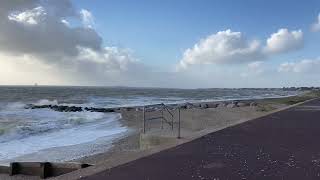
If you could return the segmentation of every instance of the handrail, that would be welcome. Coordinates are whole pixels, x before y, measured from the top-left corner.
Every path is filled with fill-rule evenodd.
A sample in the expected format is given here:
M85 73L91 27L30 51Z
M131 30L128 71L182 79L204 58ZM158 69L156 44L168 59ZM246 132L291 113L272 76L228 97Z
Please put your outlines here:
M166 121L165 122L171 126L172 126L172 122L170 123L163 115L162 119Z
M143 106L143 132L145 135L146 129L146 121L149 120L162 119L161 124L161 129L163 129L163 122L164 122L171 126L172 132L174 129L174 115L168 107L170 106L168 106L163 103L159 104L157 104L145 106ZM149 107L160 106L158 105L162 106L161 112L162 114L162 116L153 117L149 118L146 119L145 113L147 112L146 109L146 107ZM178 136L176 137L180 138L180 123L180 106L178 109ZM168 112L171 117L171 123L164 115L164 110ZM151 110L150 112L152 112Z
M162 105L164 109L166 109L169 114L173 117L174 117L174 116L164 103L161 103L161 105Z

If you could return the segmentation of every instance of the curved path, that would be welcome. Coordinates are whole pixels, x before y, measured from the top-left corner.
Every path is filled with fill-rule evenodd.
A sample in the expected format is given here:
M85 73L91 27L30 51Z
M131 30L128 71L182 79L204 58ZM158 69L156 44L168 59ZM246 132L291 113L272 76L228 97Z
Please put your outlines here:
M278 179L299 180L320 179L320 100L314 100L304 104L264 117L216 132L207 135L203 137L182 145L176 147L105 171L86 178L84 180L183 180L196 179L211 180L237 180L246 179L271 180Z

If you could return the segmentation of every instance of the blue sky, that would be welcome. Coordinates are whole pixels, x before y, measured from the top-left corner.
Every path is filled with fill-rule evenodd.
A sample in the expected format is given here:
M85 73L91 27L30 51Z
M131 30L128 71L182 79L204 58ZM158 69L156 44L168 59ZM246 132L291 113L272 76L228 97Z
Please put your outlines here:
M320 55L319 51L320 31L320 1L316 0L303 1L299 0L244 0L240 1L222 0L105 0L32 0L28 1L0 1L0 85L26 85L36 83L46 85L79 85L102 86L126 86L196 88L217 87L272 87L295 86L320 86Z
M184 50L190 47L202 38L216 32L228 29L235 31L240 31L250 38L266 39L271 33L275 32L280 28L297 29L301 29L308 32L310 28L311 23L315 21L316 17L320 11L320 1L314 0L309 0L306 2L298 0L270 0L266 1L260 0L247 0L243 1L225 0L203 0L199 1L183 0L142 0L138 1L126 0L95 0L94 2L85 0L74 1L78 7L85 7L93 13L95 17L97 31L104 37L106 45L114 45L133 49L138 56L148 64L166 66L179 61ZM305 33L307 43L303 55L299 52L278 57L282 59L300 58L301 56L310 57L319 56L317 44L319 41L319 35Z

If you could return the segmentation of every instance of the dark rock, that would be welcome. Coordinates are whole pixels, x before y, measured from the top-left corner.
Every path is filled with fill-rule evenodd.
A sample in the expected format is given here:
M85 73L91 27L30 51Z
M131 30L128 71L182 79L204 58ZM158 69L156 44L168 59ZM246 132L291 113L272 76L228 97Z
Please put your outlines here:
M208 108L217 108L218 106L219 105L215 103L206 104L208 105Z
M191 109L195 107L195 105L191 103L186 103L185 107L186 105L186 109Z
M250 105L252 107L254 107L258 105L256 102L251 102Z
M187 105L180 105L179 108L183 109L187 109Z
M81 112L85 110L85 111L96 112L102 112L106 113L111 112L115 112L116 110L116 108L99 108L87 107L84 108L75 106L70 106L46 105L40 105L28 104L23 108L28 109L42 109L46 108L51 109L55 111L62 112ZM121 109L119 108L117 108L117 109ZM133 109L132 107L131 109Z
M204 109L210 108L209 107L209 105L205 103L201 104L200 103L200 107Z
M115 109L109 108L110 109L105 109L105 112L115 112Z
M67 107L65 110L65 112L79 112L83 111L82 107L78 107L72 106L71 107Z
M221 102L220 104L219 102L219 107L225 107L229 104L225 102Z
M131 111L135 109L132 107L128 107L127 106L126 111Z
M240 107L250 106L249 105L251 104L243 102L239 102L237 105Z
M229 108L235 108L239 106L235 103L231 103L226 106Z

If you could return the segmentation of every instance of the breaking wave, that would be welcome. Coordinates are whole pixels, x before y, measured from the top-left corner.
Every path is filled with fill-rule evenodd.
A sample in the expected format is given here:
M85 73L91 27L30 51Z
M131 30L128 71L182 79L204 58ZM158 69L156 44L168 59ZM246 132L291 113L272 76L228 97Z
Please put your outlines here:
M74 128L75 127L92 123L97 123L106 121L111 122L117 121L121 118L121 114L117 113L110 113L90 112L86 111L80 112L58 112L48 109L25 109L26 104L19 102L13 103L8 103L5 107L0 110L0 143L16 139L26 138L26 137L39 134L66 129ZM47 104L56 105L60 104L55 100L51 101L47 100L40 100L34 104L41 105L49 105Z

